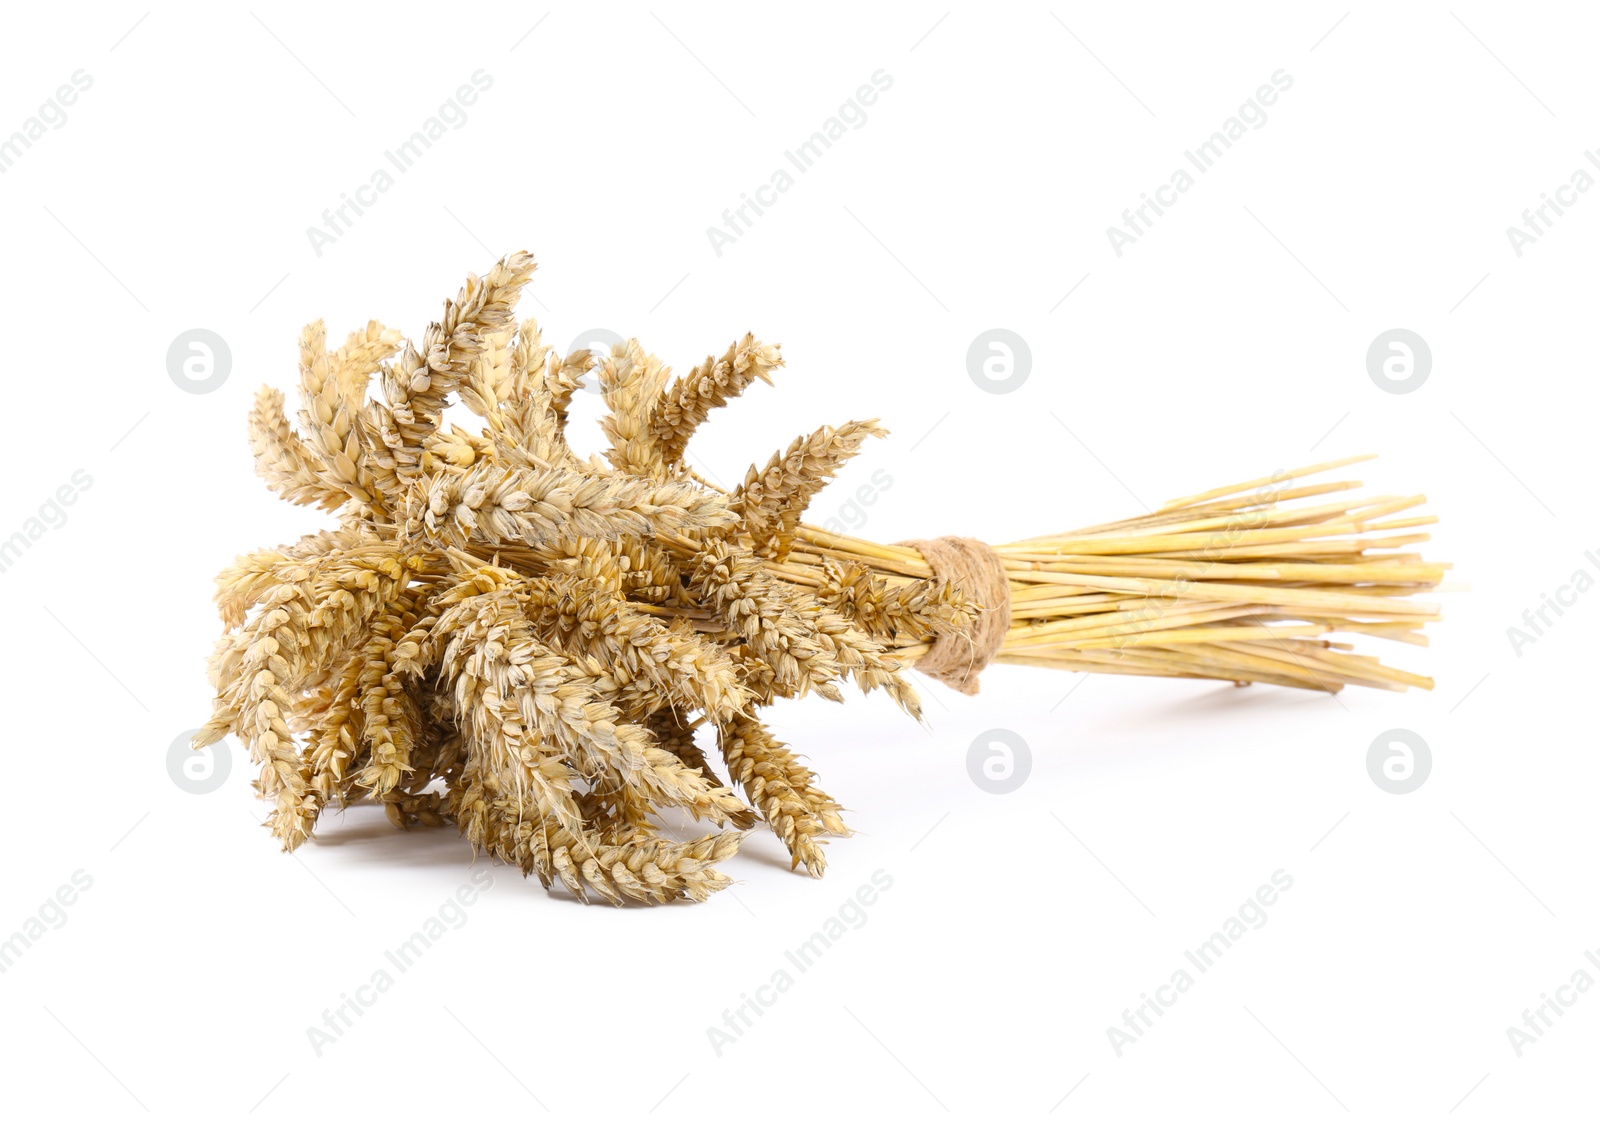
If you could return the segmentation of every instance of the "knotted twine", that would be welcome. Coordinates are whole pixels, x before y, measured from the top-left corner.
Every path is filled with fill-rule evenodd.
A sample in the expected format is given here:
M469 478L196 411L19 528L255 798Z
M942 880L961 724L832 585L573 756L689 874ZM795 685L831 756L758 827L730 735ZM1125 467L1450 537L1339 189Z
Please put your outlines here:
M1009 583L1001 558L985 543L976 539L948 536L936 539L901 541L898 545L913 547L924 557L935 577L946 579L972 602L983 607L967 633L943 633L934 638L927 652L915 663L914 668L964 694L975 695L979 692L978 674L1000 649L1010 623Z

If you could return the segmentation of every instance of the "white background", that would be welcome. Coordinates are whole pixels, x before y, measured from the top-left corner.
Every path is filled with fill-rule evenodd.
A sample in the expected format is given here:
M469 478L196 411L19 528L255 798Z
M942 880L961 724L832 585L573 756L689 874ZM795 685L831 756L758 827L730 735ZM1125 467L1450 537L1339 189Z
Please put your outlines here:
M1573 1119L1592 1107L1600 995L1585 994L1519 1059L1505 1033L1600 948L1591 592L1518 654L1506 630L1592 560L1593 272L1600 193L1588 193L1519 257L1505 234L1598 145L1593 24L1578 7L1461 6L889 6L358 6L26 6L8 14L0 135L18 128L80 68L93 85L0 179L9 432L2 539L81 469L94 484L4 575L9 777L0 937L22 926L76 870L94 883L0 978L0 1076L21 1117L301 1120L313 1113L577 1120L933 1116L1166 1120L1201 1112L1247 1121ZM1329 457L1382 452L1361 474L1374 492L1425 491L1443 521L1428 553L1457 565L1433 648L1384 654L1438 679L1435 692L1321 694L995 668L974 700L925 682L924 730L876 699L784 706L774 720L848 809L858 836L832 843L824 881L791 874L776 840L757 834L725 869L738 883L703 906L587 909L496 867L490 892L320 1058L306 1034L478 870L454 830L398 834L370 810L326 819L317 842L286 858L260 828L242 756L219 791L196 797L168 779L168 746L206 718L211 576L236 553L293 539L321 518L277 500L252 475L242 421L256 385L293 386L297 329L321 315L335 340L372 316L415 337L466 275L521 247L542 262L527 300L557 345L596 326L635 336L681 371L747 330L783 344L788 368L716 418L693 447L702 468L726 482L802 430L873 415L890 427L816 504L820 523L879 469L893 477L859 529L879 541L958 532L998 542L1132 515L1167 498ZM1116 256L1105 233L1280 68L1294 85L1148 234ZM319 256L305 233L481 67L494 84L394 188ZM1140 1041L1116 1054L1106 1034L1279 868L1294 886ZM705 233L880 69L894 80L866 116L720 257ZM707 1033L878 870L893 888L720 1056ZM1415 730L1432 747L1433 772L1414 794L1393 797L1367 776L1367 746L1388 728ZM1368 343L1400 326L1432 345L1432 376L1413 394L1386 394L1366 374ZM195 326L222 334L234 360L221 389L194 396L168 378L167 346ZM967 346L996 325L1022 334L1033 355L1025 385L995 396L967 376ZM968 745L997 726L1028 741L1033 770L1011 795L984 793L967 776Z

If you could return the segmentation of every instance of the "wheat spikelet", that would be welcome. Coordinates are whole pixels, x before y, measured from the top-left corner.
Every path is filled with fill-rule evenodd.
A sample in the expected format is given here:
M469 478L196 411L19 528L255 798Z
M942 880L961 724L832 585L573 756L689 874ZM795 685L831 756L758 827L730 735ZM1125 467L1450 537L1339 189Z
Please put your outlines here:
M786 451L775 455L759 473L753 466L742 484L733 494L728 506L741 516L742 530L751 540L757 553L780 561L787 556L802 515L812 497L826 485L846 462L858 453L862 442L869 436L885 436L887 432L872 421L850 422L840 427L825 426L809 436L796 439Z
M324 460L295 433L284 412L284 398L281 392L272 387L262 387L258 392L248 420L248 435L258 474L281 496L294 504L313 505L328 511L337 510L351 498L347 493L327 481L328 471Z
M822 850L813 837L825 831L825 826L794 786L781 754L784 749L758 721L741 717L724 724L719 731L719 745L731 775L744 790L763 818L791 853L791 868L803 865L812 876L820 877L826 865Z
M741 340L734 343L720 359L708 356L704 362L673 383L652 415L650 425L652 433L668 465L681 465L688 441L697 427L705 421L712 409L725 405L757 379L771 383L770 373L783 363L777 347L762 344L747 333Z

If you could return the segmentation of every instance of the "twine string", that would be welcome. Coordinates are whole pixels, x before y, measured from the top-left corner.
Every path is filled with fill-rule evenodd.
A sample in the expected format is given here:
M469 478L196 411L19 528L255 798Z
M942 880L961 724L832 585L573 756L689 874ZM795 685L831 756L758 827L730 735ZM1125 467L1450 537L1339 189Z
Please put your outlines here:
M935 577L946 579L972 602L982 607L971 629L965 633L947 633L936 636L927 652L914 664L915 669L969 696L979 691L978 675L1000 649L1010 623L1010 592L1008 578L1001 558L982 540L952 536L928 540L907 540L897 544L914 548L924 557Z

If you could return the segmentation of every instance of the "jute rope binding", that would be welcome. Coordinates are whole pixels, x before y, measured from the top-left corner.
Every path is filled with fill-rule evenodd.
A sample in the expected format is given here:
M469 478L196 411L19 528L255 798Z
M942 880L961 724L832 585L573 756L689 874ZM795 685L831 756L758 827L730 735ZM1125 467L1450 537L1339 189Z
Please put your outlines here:
M985 543L976 539L948 536L936 539L902 541L899 545L910 546L922 554L936 577L947 579L973 602L983 607L969 634L943 634L935 638L927 652L915 663L914 668L965 694L974 695L979 691L978 675L1000 649L1010 624L1010 601L1009 582L1001 558Z

